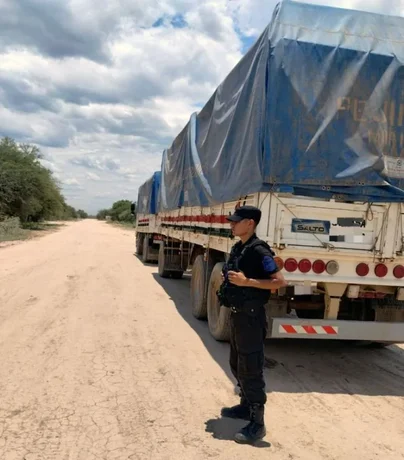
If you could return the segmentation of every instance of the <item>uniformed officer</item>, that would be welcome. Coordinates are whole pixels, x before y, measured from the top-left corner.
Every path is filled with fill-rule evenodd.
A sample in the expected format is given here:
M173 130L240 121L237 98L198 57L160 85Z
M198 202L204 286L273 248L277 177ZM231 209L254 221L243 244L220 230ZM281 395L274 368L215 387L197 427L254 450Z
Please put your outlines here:
M239 386L241 399L240 404L233 407L222 409L222 416L249 420L251 422L235 435L235 441L241 443L252 443L263 438L267 434L264 422L264 406L267 400L263 373L264 367L264 342L267 332L267 325L266 314L264 305L268 302L270 295L270 290L275 290L287 284L283 276L280 272L273 258L274 254L268 245L256 236L256 228L261 218L261 212L258 208L250 206L242 206L235 210L234 214L227 218L230 222L233 235L241 240L233 246L228 262L224 265L223 274L223 282L218 292L222 305L231 308L230 366Z

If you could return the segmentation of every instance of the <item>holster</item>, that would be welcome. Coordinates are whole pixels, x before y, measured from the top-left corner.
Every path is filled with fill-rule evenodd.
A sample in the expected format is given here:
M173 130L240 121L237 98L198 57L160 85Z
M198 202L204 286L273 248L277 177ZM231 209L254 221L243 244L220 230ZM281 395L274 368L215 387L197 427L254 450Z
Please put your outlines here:
M231 308L231 304L230 304L226 295L225 288L223 284L222 284L219 289L220 290L217 290L216 294L218 298L219 302L220 305L225 307L226 308Z
M223 283L217 292L217 294L220 304L221 305L227 308L231 308L233 312L242 313L254 316L256 315L260 307L266 303L261 300L263 299L255 298L251 297L249 292L244 288L234 286L230 286L225 283Z

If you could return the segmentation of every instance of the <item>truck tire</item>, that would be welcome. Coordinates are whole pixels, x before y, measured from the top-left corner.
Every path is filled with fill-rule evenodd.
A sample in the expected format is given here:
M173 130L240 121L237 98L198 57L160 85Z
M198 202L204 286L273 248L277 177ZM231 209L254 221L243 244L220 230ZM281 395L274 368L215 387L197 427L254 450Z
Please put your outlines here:
M230 337L230 309L220 306L216 293L222 283L221 274L224 262L220 262L215 264L210 277L207 300L207 313L209 329L212 336L219 341L229 341Z
M164 278L168 278L171 274L170 270L166 270L166 261L164 249L164 245L162 242L160 245L158 259L158 273L160 277Z
M144 263L148 263L150 259L149 258L149 239L147 235L145 235L143 241L142 262L143 261Z
M205 298L205 287L210 278L213 268L212 262L206 262L203 255L198 255L193 264L190 290L192 310L193 316L198 319L207 319L207 298Z

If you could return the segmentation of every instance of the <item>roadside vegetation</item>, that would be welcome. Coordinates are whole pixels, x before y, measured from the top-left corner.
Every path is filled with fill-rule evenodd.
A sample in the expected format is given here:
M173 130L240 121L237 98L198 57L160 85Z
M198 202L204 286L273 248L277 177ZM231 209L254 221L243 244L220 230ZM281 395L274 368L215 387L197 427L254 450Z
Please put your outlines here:
M122 225L132 227L135 222L136 218L136 208L135 204L132 208L132 202L128 200L120 200L115 202L110 209L104 209L99 211L97 215L97 220L104 220L108 221L112 223L118 223Z
M49 169L44 166L40 161L43 157L38 147L28 144L18 144L12 139L7 137L0 140L0 242L16 240L27 238L32 231L48 230L58 225L49 222L65 221L88 217L85 211L75 209L66 203L65 199L61 192L60 184Z

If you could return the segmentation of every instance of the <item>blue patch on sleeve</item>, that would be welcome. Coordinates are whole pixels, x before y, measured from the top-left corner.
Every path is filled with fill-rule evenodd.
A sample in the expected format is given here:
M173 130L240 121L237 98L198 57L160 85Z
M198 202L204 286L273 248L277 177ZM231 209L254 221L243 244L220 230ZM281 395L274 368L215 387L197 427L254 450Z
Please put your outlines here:
M270 273L275 271L277 268L277 267L276 263L272 257L268 256L264 256L263 261L263 266L265 271Z

